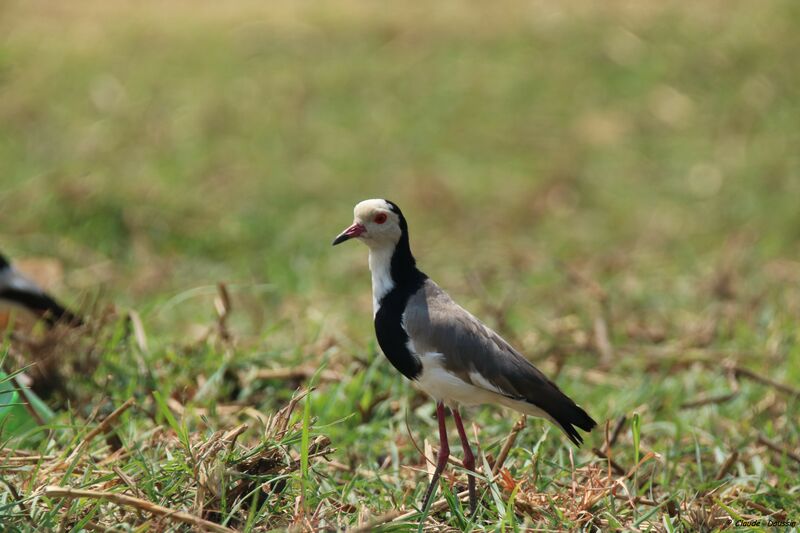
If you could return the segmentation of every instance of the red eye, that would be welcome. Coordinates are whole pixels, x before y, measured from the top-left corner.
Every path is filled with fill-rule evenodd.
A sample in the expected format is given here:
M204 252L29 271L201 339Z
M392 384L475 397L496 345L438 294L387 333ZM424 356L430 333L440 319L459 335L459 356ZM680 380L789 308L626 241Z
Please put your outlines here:
M374 221L374 222L378 224L382 224L386 222L388 216L384 213L380 213L375 216Z

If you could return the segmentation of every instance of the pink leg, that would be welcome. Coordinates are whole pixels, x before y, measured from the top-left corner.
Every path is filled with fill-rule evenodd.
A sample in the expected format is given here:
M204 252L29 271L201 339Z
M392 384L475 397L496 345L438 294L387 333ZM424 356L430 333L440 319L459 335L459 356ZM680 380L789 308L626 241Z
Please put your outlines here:
M440 445L436 467L429 486L423 500L423 508L427 507L437 485L439 478L447 463L449 456L449 448L446 429L444 404L441 402L437 402L437 415L439 426Z
M471 473L475 472L475 459L468 440L459 411L455 407L452 411L461 442L464 453L463 464L466 469L471 472L468 475L468 484L471 512L475 511L477 503L475 483L475 476Z

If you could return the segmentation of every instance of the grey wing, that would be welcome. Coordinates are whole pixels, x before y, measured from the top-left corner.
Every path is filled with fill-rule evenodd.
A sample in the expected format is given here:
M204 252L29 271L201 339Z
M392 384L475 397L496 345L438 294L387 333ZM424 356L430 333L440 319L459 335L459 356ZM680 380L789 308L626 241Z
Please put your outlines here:
M573 442L579 444L583 440L573 425L590 432L595 423L587 413L579 407L531 363L501 337L456 303L431 280L427 280L423 289L419 291L409 300L404 318L405 328L418 350L436 352L443 354L443 363L446 369L472 385L499 393L510 399L526 402L545 412L550 418L561 426Z

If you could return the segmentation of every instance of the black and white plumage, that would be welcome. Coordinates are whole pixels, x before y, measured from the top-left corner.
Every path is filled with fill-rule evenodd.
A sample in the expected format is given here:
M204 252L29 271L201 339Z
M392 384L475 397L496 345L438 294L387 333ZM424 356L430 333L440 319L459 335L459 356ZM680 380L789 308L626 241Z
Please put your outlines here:
M578 430L591 431L596 422L505 340L456 303L434 282L418 269L410 248L407 222L397 205L387 200L373 199L361 202L354 208L355 222L333 241L334 246L355 237L368 245L373 295L374 324L378 343L393 366L436 400L441 444L436 471L426 494L424 505L428 503L449 454L444 417L444 404L452 410L465 455L463 463L468 470L474 470L474 461L457 405L500 404L530 415L546 418L556 425L578 446L583 440ZM470 503L474 510L476 503L474 477L469 475Z
M78 316L61 305L34 282L25 276L12 266L6 257L0 254L0 304L24 309L42 319L51 326L59 322L77 326L82 324L82 319Z

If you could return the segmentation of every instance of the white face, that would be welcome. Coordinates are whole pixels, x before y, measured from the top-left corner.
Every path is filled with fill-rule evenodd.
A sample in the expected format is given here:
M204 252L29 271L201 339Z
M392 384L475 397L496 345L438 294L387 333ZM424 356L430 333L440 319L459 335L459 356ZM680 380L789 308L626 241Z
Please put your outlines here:
M390 205L384 199L370 199L358 203L354 209L354 223L341 234L334 243L337 244L352 237L361 240L371 248L380 248L388 246L394 246L400 239L402 232L399 224L400 220L398 215L393 211Z

